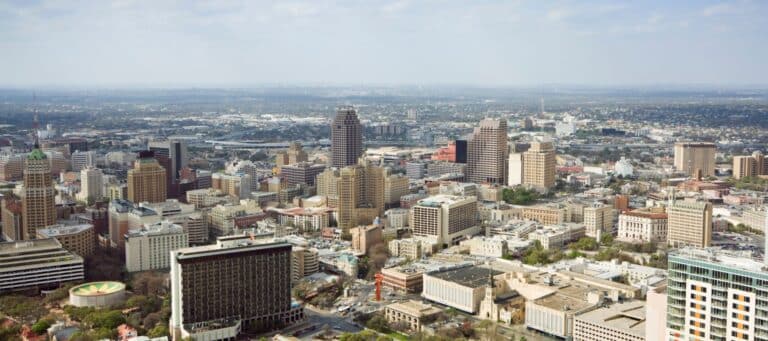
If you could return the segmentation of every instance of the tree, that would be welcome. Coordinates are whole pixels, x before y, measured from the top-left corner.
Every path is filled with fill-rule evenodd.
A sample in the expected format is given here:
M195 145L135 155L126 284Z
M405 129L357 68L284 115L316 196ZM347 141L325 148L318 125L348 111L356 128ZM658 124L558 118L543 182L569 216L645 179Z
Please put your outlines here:
M383 333L387 333L391 332L388 322L385 317L379 314L375 314L366 324L366 327Z
M12 295L0 297L0 311L23 322L27 322L32 323L48 313L47 309L36 300L31 298L19 295Z
M100 311L95 311L87 315L84 320L85 323L91 326L95 329L101 328L114 329L127 321L120 310L103 311L99 310Z
M508 188L503 189L502 194L502 199L506 202L510 204L521 205L526 205L531 203L535 201L539 198L539 193L534 190L528 189L521 187L512 189Z
M151 329L155 327L161 320L161 317L159 313L149 313L144 319L142 324L145 329Z
M31 328L31 329L35 334L40 335L44 334L48 331L47 330L51 325L54 321L53 321L49 319L42 319L33 324Z
M147 336L151 338L156 338L160 337L167 336L169 335L169 331L167 326L165 323L162 323L158 324L147 333Z

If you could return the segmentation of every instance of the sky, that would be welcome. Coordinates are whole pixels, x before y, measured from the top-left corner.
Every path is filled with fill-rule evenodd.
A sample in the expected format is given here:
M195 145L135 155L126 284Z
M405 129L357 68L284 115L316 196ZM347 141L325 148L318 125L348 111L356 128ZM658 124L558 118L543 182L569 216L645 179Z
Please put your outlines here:
M284 1L100 0L96 1L0 0L0 86L201 86L294 85L410 85L531 86L544 84L615 85L693 84L723 86L768 84L768 1L552 1L432 0Z

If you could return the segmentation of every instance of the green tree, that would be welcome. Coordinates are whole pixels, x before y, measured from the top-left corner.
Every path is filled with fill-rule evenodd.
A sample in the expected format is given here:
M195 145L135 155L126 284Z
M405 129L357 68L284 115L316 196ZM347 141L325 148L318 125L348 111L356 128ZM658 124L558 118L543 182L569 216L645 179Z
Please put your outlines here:
M521 187L512 189L508 188L503 189L502 194L502 199L506 202L510 204L521 205L527 205L535 201L539 198L539 193L534 190L528 189Z
M380 314L376 314L366 323L366 327L383 333L387 333L391 332L388 322L385 317Z
M50 328L50 327L53 322L52 320L48 319L41 319L34 324L32 325L31 330L36 334L41 335L46 333L48 328Z
M147 336L151 338L155 338L159 337L168 336L169 335L169 331L167 325L164 323L159 323L147 333Z

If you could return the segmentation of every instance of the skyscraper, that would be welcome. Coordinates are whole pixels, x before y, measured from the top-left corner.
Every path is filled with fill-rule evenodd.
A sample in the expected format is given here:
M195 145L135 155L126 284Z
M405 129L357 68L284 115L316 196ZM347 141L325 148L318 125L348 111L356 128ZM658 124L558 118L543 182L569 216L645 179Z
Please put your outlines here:
M352 107L342 107L338 109L331 127L331 143L332 161L331 166L339 168L357 164L358 158L363 155L362 138L362 127L356 113L356 110Z
M154 153L155 157L164 157L168 158L170 164L170 168L166 169L170 178L177 182L179 178L181 169L187 167L188 159L188 153L186 141L176 140L165 140L163 141L153 141L149 142L148 149Z
M128 185L128 199L134 203L147 202L161 202L167 200L166 171L158 162L154 157L153 151L143 151L139 153L137 160L134 163L133 169L129 170L127 175Z
M496 119L486 118L481 121L478 127L475 128L473 133L468 142L467 157L467 172L466 177L469 182L482 183L505 184L508 152L507 141L507 121L504 119Z
M361 225L371 224L377 216L382 216L384 208L384 185L385 170L380 167L375 167L364 161L359 164L339 169L329 169L317 176L317 187L318 195L327 196L329 205L338 207L338 226L344 230Z
M712 204L708 202L703 202L680 200L673 199L667 208L668 219L667 228L667 236L668 244L679 247L682 246L705 247L710 246L712 237Z
M707 142L677 142L674 147L674 164L677 170L696 178L699 174L704 177L715 175L715 162L716 144Z
M55 191L51 177L50 164L45 153L40 150L36 141L35 149L29 154L25 163L23 179L24 185L22 193L22 209L23 239L33 239L37 237L36 229L41 228L55 224L56 220L55 199Z
M522 159L523 173L522 171L523 185L531 187L541 191L547 191L555 185L555 173L556 155L552 142L532 142L530 148L522 154Z
M182 249L171 252L171 328L174 341L190 336L195 340L198 333L216 335L216 339L233 339L241 329L259 332L274 329L297 322L303 317L301 310L291 307L291 245L286 243L260 244L243 235L218 238L217 244Z

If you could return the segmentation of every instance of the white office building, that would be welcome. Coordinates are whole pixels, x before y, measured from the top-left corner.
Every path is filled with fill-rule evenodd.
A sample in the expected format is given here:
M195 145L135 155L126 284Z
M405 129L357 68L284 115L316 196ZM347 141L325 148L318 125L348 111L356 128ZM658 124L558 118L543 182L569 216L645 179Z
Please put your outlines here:
M61 244L54 238L0 243L0 293L20 290L57 288L61 283L81 281L85 279L83 258L63 248Z

